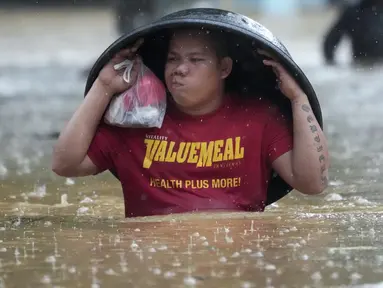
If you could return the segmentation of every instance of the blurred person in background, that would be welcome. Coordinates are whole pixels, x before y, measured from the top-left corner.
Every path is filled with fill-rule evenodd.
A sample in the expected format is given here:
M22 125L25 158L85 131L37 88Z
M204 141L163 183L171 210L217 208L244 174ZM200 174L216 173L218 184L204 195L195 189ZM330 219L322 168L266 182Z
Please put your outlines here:
M335 63L335 52L343 36L349 37L351 41L353 61L356 64L370 64L383 61L383 0L359 0L352 4L349 4L340 14L326 35L323 44L323 52L326 63L330 65Z
M114 10L116 22L116 26L118 34L121 35L147 23L151 22L154 18L154 13L153 0L143 0L139 1L135 0L116 0L114 4Z
M220 2L219 0L209 0L205 1L197 0L182 1L172 0L115 0L114 7L117 31L121 35L139 27L147 24L165 15L182 9L193 8L211 8L219 6Z
M354 3L360 0L327 0L327 4L334 7L339 8L344 8L344 7Z

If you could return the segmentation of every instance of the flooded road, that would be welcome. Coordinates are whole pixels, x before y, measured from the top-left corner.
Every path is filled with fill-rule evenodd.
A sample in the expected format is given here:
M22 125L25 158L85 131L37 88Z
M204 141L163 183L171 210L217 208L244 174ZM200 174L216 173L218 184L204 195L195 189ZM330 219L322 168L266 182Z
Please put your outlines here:
M295 192L266 209L265 213L190 214L130 219L124 219L122 195L119 184L110 174L79 179L66 179L55 176L50 170L50 156L54 142L46 136L59 131L81 101L85 81L81 74L115 38L112 15L108 11L58 12L0 12L0 32L2 44L0 62L0 192L0 287L298 287L383 287L383 211L382 200L383 122L381 118L383 85L380 67L352 69L347 65L347 47L340 48L342 65L335 67L323 67L319 46L322 34L333 14L325 13L292 20L258 16L254 17L273 31L285 44L316 88L322 108L331 154L330 186L323 195L308 197Z

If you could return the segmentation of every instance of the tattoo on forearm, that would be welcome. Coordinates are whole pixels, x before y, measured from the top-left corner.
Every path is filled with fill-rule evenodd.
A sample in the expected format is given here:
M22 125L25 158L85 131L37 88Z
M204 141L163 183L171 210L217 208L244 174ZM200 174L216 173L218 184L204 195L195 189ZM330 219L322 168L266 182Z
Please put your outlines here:
M326 168L325 161L326 159L323 153L322 153L324 149L322 144L321 145L317 147L317 152L321 154L320 155L318 159L320 164L321 164L320 170L321 174L321 179L322 185L327 185L328 181L328 179L325 173L327 169ZM312 133L315 133L314 137L314 141L319 144L321 141L320 137L317 132L318 132L318 129L316 125L309 125L310 129ZM311 112L311 108L307 104L303 104L301 107L303 111L309 113ZM313 115L309 114L306 119L307 119L307 122L311 124L314 120L314 119Z
M309 106L310 105L304 104L302 106L302 110L306 112L310 112L311 110Z
M323 176L322 174L321 179L321 181L322 185L327 186L328 184L328 177L327 176Z
M325 173L327 169L326 168L325 164L322 164L321 169L321 181L322 185L323 185L327 186L328 182L328 178L326 174Z
M321 173L324 173L326 169L325 165L322 165L321 168Z

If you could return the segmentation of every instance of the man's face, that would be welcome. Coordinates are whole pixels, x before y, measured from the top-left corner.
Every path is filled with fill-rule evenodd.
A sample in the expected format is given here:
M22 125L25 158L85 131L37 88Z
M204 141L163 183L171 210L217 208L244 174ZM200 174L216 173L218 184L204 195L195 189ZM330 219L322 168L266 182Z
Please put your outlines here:
M165 79L167 87L176 103L181 107L185 109L191 109L200 107L212 100L216 96L224 80L227 76L222 66L222 62L218 59L208 36L201 31L195 30L188 31L176 31L171 39L169 49L168 56L165 68Z

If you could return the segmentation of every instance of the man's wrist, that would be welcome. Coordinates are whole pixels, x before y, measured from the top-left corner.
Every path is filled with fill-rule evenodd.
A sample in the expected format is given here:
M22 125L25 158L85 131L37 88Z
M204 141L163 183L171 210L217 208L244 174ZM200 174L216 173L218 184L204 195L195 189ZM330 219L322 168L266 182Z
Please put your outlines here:
M93 87L97 93L98 94L104 96L102 97L112 98L114 94L112 90L109 85L106 85L102 83L99 79L96 79L94 83Z
M291 100L292 105L299 104L304 104L308 102L309 102L308 99L307 95L302 91L298 92L297 92L295 96L294 94L294 98L293 96Z

